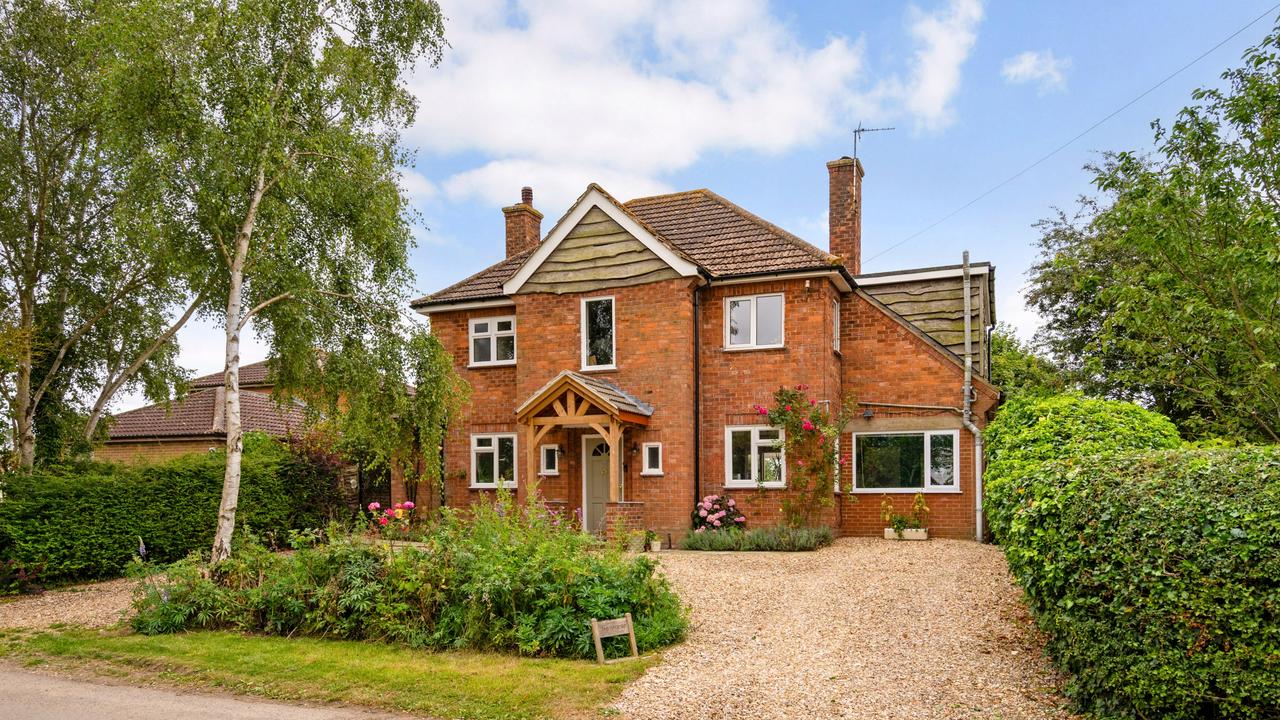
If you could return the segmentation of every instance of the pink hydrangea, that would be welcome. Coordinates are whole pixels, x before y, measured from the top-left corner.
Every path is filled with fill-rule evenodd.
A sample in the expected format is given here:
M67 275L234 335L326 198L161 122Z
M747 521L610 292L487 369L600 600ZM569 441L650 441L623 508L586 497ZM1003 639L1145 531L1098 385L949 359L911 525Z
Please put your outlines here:
M407 501L403 503L404 509L411 510L415 508L415 504L411 501Z
M745 522L746 518L743 516L739 516L734 519L734 521L740 523Z
M708 516L708 512L706 509L702 509L699 511L699 515L704 518Z
M729 507L735 507L736 505L736 500L732 499L729 499L727 503Z
M713 521L714 526L719 527L721 526L722 522L718 520L714 520L716 521Z

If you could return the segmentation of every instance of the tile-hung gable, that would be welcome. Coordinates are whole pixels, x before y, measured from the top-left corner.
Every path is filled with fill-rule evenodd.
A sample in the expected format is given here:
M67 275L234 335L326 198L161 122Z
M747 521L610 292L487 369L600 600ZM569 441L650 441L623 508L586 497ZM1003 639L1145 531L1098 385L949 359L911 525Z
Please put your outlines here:
M788 464L785 433L756 411L781 386L805 385L813 403L833 408L854 397L858 412L833 440L839 457L831 503L817 520L847 535L880 535L882 501L908 513L914 493L923 493L934 510L934 534L970 538L981 533L980 434L1000 395L986 380L995 272L986 262L863 274L861 266L861 164L845 157L829 163L829 239L824 250L706 189L619 201L592 183L545 233L528 187L517 204L504 208L506 258L458 283L414 301L472 388L472 402L451 422L442 448L446 477L441 501L452 506L481 502L502 487L526 501L535 492L550 508L593 532L649 529L670 542L688 531L695 498L724 493L738 499L752 526L773 525L804 474Z

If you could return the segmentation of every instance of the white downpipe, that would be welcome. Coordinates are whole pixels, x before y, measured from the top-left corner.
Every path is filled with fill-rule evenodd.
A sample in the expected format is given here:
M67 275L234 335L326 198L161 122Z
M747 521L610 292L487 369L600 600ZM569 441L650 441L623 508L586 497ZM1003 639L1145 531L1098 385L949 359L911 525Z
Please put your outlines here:
M964 337L964 374L962 424L973 435L974 441L975 520L975 536L977 541L982 542L984 538L982 458L983 454L983 446L981 430L973 423L972 344L971 328L972 324L971 277L968 250L963 252L962 275L963 279Z

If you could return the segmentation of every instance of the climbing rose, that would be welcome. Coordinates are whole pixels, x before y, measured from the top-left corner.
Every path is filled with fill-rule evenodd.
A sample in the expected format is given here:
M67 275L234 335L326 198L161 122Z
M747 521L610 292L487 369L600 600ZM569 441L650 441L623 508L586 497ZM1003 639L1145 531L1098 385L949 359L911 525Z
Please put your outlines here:
M806 419L802 424L802 428L806 431L812 431L815 426L810 420Z

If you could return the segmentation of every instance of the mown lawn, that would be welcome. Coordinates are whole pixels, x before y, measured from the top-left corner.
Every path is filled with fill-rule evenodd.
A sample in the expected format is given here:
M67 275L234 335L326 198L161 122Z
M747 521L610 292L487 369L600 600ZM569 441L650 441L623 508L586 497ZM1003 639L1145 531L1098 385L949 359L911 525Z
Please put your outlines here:
M0 630L0 656L30 665L44 664L141 681L156 681L256 695L281 700L360 705L439 718L513 719L594 717L654 660L647 659L604 666L584 661L533 659L477 652L428 652L368 643L298 638L250 636L225 632L200 632L160 636L69 629L38 632Z

